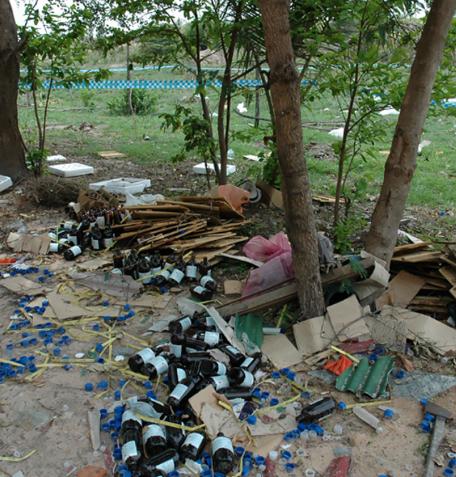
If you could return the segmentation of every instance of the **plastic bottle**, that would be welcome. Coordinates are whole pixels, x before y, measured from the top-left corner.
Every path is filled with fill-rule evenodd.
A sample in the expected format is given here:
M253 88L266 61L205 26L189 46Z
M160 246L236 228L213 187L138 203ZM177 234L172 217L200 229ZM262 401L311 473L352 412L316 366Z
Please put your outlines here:
M181 459L186 459L197 460L205 446L206 440L206 436L203 434L195 432L190 432L186 437L181 447L180 452Z
M125 411L122 416L120 436L120 440L122 447L121 449L123 462L129 467L134 468L136 467L141 457L142 431L142 421L134 415L132 411Z
M211 448L213 468L215 472L219 472L226 475L233 471L234 463L234 453L232 441L221 432L217 434L217 436L212 442Z
M148 376L150 380L157 378L158 376L167 372L169 364L168 359L164 356L160 355L153 358L146 363L142 369L141 373Z
M69 261L75 260L78 256L82 255L83 251L82 245L73 245L73 246L64 251L64 258Z
M237 386L245 388L249 388L253 386L255 381L253 374L248 371L241 368L232 368L228 373L229 381L232 386Z
M330 397L326 397L315 401L304 408L301 413L296 420L300 423L310 423L317 422L326 417L334 412L336 405L335 401Z
M149 362L156 357L155 352L150 348L145 348L140 351L134 355L130 356L128 360L128 364L130 368L133 372L140 373L145 364Z
M155 424L151 424L144 427L143 432L143 439L145 454L147 457L151 457L167 448L167 443L165 433L162 427Z
M383 429L380 424L380 420L375 416L365 409L359 406L355 406L353 409L353 413L364 422L370 426L378 432L382 432L384 430Z

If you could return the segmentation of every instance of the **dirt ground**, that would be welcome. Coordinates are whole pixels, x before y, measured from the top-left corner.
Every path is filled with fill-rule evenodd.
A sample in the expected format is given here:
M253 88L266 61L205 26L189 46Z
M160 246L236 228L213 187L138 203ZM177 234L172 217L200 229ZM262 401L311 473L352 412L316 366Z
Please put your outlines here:
M102 433L102 449L94 451L90 440L87 412L94 409L109 408L117 404L113 397L113 391L118 388L119 373L115 371L105 372L98 366L79 366L74 365L68 372L60 367L50 368L33 380L14 379L0 385L0 477L66 477L74 475L85 465L92 464L112 469L112 443L108 434ZM345 448L352 454L351 477L374 477L383 474L393 477L422 476L424 458L430 435L421 432L419 426L423 413L419 403L411 399L394 399L387 405L394 408L396 418L391 421L383 421L384 433L376 433L349 412L337 412L322 424L327 432L327 437L306 441L299 439L290 445L297 468L286 476L303 476L306 469L314 469L318 476L322 476L333 457ZM29 183L24 183L11 192L0 196L0 218L1 240L0 256L12 256L3 242L10 230L44 231L55 226L65 217L63 209L36 208L29 200ZM182 193L204 192L205 178L195 178L189 181L189 165L184 163L171 168L157 166L146 168L129 162L96 159L97 174L81 182L100 180L111 176L112 170L119 176L149 177L152 182L152 192L167 195L179 194L176 188L191 189ZM122 330L153 344L166 335L144 335L145 331L161 317L176 314L175 297L189 295L184 286L184 291L173 295L165 309L140 309ZM20 340L19 333L4 333L9 318L16 308L18 297L0 287L0 306L3 312L0 318L0 346L2 358L10 358L6 351L7 342ZM253 221L251 232L269 235L283 228L283 213L260 206L248 212ZM73 362L76 352L88 353L98 340L81 334L76 326L68 329L74 340L62 350ZM328 390L338 401L355 402L352 396L333 392L333 388L303 373L300 379L307 380L314 397ZM456 452L456 426L449 422L446 438L439 451L441 464L446 464L448 451ZM63 260L47 257L41 265L54 268L56 275L50 282L54 285L67 282ZM434 399L456 416L456 387ZM83 390L86 382L96 383L106 378L111 386L106 396L96 397L97 392L89 393ZM132 351L130 339L125 334L113 347L113 356L120 355L128 356ZM34 354L42 348L16 348L14 356ZM144 392L140 385L131 385L126 388L124 397ZM8 462L4 457L20 458L35 450L33 455L19 462ZM333 433L334 424L342 424L343 434L339 436ZM320 205L320 221L329 213ZM280 463L276 470L276 475L285 475ZM381 417L381 411L371 406L370 411ZM442 467L436 467L435 476L442 475ZM435 373L440 371L441 365L435 362ZM88 158L87 163L93 165L93 160Z

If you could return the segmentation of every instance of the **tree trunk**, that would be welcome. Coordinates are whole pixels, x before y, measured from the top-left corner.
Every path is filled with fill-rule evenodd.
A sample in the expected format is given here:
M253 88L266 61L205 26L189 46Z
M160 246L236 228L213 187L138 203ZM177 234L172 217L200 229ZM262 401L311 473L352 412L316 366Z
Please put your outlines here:
M282 173L282 191L284 200L287 231L292 247L294 269L298 287L298 295L303 318L309 318L323 314L325 308L319 268L318 239L313 212L310 187L304 154L301 121L299 76L296 68L291 39L288 11L289 7L289 0L259 0L262 19L268 63L270 68L271 93L276 121L276 141L279 160Z
M255 117L254 126L255 128L259 128L260 116L260 87L256 85L255 92ZM260 79L259 66L256 70L255 79L258 81Z
M25 176L27 172L25 161L24 150L21 136L18 125L18 114L17 107L19 72L18 43L16 25L9 0L0 0L0 174L9 176L14 180Z
M366 250L376 256L390 262L397 239L397 233L404 210L416 165L417 150L426 116L429 108L434 81L441 61L443 51L448 33L456 7L456 0L434 0L429 13L416 49L416 53L393 139L390 153L385 166L384 179L380 195L373 214L371 226L366 239Z

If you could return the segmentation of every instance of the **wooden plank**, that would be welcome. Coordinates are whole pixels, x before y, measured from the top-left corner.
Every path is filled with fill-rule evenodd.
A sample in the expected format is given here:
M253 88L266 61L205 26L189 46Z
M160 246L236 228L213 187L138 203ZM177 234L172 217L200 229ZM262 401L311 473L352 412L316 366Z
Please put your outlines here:
M449 291L451 295L455 298L456 298L456 286L453 286Z
M416 243L401 245L395 247L394 250L393 256L397 257L395 256L406 254L411 251L421 250L424 249L428 249L431 244L430 242L422 242L420 243Z
M230 302L218 308L218 312L223 316L230 316L236 314L243 314L260 310L288 302L296 297L297 288L295 280L289 280L277 286L249 296L236 300ZM321 276L323 286L325 286L358 276L357 272L353 270L350 264L332 270L326 274ZM374 260L371 256L364 259L360 262L366 270L370 268L374 265Z
M451 268L451 267L446 266L439 268L439 272L453 287L456 286L456 271Z
M453 267L454 268L456 268L456 262L452 260L445 256L442 256L442 260Z
M443 259L441 252L437 251L432 251L428 252L419 252L402 256L392 258L392 262L418 263L424 262L428 262L439 261Z
M416 306L420 305L425 306L432 306L439 307L441 306L446 307L447 304L454 300L447 296L416 296L411 302L410 304Z

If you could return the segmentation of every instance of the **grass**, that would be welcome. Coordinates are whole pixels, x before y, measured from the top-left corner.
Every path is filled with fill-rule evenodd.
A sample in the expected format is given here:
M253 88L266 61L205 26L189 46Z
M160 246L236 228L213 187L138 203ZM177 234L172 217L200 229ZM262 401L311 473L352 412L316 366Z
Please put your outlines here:
M150 94L157 98L156 110L148 116L115 116L109 113L107 105L114 97L121 95L123 91L95 91L91 93L75 90L52 92L48 125L72 125L78 127L83 121L95 125L95 132L91 134L71 129L49 129L47 147L50 152L68 155L71 159L92 155L101 150L117 150L128 155L131 160L141 164L166 163L181 149L183 142L182 134L162 130L160 113L172 112L176 103L184 103L198 110L200 104L190 101L192 90L151 90ZM418 206L438 210L453 209L456 205L456 188L454 182L456 175L456 119L442 112L437 116L428 117L423 137L431 142L420 157L409 198L409 206ZM388 127L387 137L375 144L376 152L375 157L365 162L360 159L355 161L355 166L349 182L350 187L362 178L368 182L367 195L376 195L381 185L386 154L389 148L397 117L385 117ZM233 131L244 131L249 129L253 132L252 139L248 142L233 140L230 147L234 150L238 170L232 182L248 177L255 177L259 172L259 165L243 160L243 154L257 154L263 151L263 130L252 131L252 120L232 114ZM308 166L313 188L316 192L334 194L337 165L336 161L308 158ZM312 103L312 109L302 108L303 121L328 120L343 120L330 97ZM20 122L26 143L32 144L36 135L32 108L25 105L25 96L20 101ZM184 74L167 71L143 71L135 73L132 79L169 79L186 78ZM311 129L304 129L304 139L306 143L313 142L330 144L334 139L325 132ZM211 108L216 109L216 93L209 91ZM85 106L83 99L89 96L93 105L92 110ZM267 117L266 104L262 98L261 112L263 117ZM115 73L112 79L123 79L125 74ZM233 100L233 108L244 98ZM150 136L150 141L143 141L143 135ZM249 105L249 114L253 110L253 105Z

